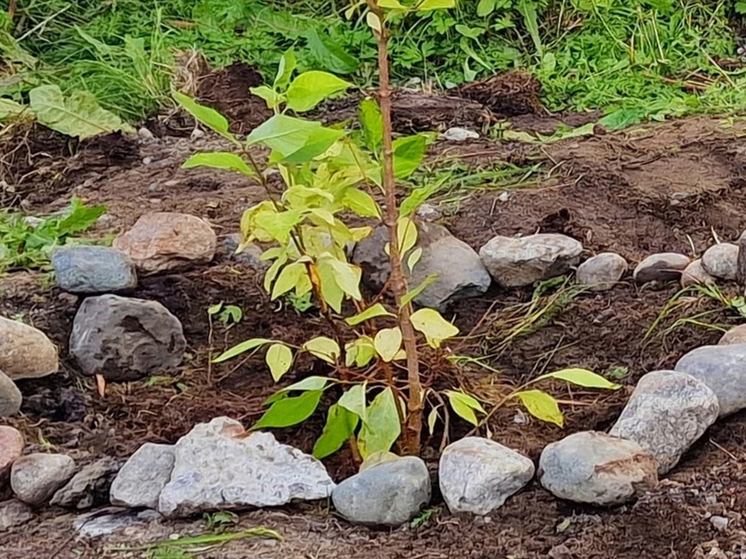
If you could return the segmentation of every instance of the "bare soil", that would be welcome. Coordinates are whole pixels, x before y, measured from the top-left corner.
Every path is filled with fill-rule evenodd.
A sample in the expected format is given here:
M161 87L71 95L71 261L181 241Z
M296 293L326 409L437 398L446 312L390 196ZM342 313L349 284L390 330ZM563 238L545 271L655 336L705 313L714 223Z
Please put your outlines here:
M499 161L540 166L540 178L529 187L514 190L506 202L502 191L485 187L442 205L445 225L476 249L494 235L559 231L581 240L589 253L616 251L635 263L651 252L669 250L698 255L717 238L732 241L746 228L744 123L701 117L543 144L479 141L462 145L435 144L430 159L434 164L454 160L482 169ZM629 506L600 509L558 501L534 482L486 520L448 514L436 490L434 516L420 527L381 531L351 526L336 518L325 503L243 513L240 527L264 526L280 531L284 541L246 540L202 551L200 558L474 558L631 559L738 558L746 556L746 412L718 421L657 488ZM19 315L48 334L62 349L62 372L49 378L18 383L25 397L22 417L6 421L25 432L31 448L57 448L84 463L103 455L126 457L144 442L174 442L195 424L225 414L250 424L262 414L261 402L275 390L260 360L210 365L210 356L248 337L278 337L298 341L322 327L313 313L303 315L268 300L256 272L220 253L212 264L171 275L144 279L133 296L160 301L183 322L190 353L179 371L161 379L109 386L101 398L90 380L81 376L65 349L79 299L54 288L39 273L17 273L0 278L0 314ZM508 317L532 297L530 290L505 292L495 288L480 298L459 303L450 312L463 332L473 332L457 351L484 358L500 375L472 367L451 372L451 383L464 383L495 399L540 372L574 365L616 375L626 389L613 393L571 392L563 385L550 388L565 402L566 428L539 423L511 405L498 411L488 426L493 439L537 457L544 445L578 430L607 428L618 414L637 379L646 372L671 367L682 354L700 345L716 342L723 328L738 323L738 316L710 301L690 296L652 332L648 331L678 287L673 285L639 287L628 283L601 294L576 294L561 301L543 323L504 345ZM227 147L219 139L165 136L144 143L120 137L37 152L32 134L12 146L26 155L6 167L5 181L19 185L10 203L36 215L58 211L74 196L110 209L93 234L121 233L146 211L180 211L207 218L221 238L236 231L241 212L263 196L255 183L221 171L181 170L179 165L194 151ZM32 523L0 535L2 559L144 557L144 550L116 551L118 545L134 548L178 534L205 533L203 520L158 522L97 541L77 537L71 529L74 513L47 509ZM231 328L208 322L207 307L220 301L241 306L246 318ZM320 417L301 428L277 432L278 437L309 451L322 426ZM326 461L333 476L339 480L355 472L351 459L344 452ZM686 323L669 331L677 318L708 310L713 329ZM435 474L442 433L435 433L423 454ZM313 372L314 363L304 360L288 382ZM719 532L708 519L711 514L729 518L728 528ZM456 424L453 436L463 436L469 427ZM535 126L537 117L529 114L526 129Z

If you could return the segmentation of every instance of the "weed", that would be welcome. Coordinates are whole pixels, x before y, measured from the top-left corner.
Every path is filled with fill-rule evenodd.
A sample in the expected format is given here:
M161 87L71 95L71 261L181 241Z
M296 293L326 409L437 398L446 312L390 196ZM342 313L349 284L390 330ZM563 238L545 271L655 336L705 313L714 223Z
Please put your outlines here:
M205 513L203 517L205 521L206 527L210 532L223 533L229 528L238 524L239 520L238 515L229 511L218 511L213 513Z
M222 301L218 304L214 305L208 309L208 315L212 316L216 316L221 324L226 327L240 322L243 318L243 310L239 307L235 305L225 305Z
M427 508L420 512L420 514L410 521L410 527L413 529L419 528L427 523L440 513L440 509L434 507L432 508Z

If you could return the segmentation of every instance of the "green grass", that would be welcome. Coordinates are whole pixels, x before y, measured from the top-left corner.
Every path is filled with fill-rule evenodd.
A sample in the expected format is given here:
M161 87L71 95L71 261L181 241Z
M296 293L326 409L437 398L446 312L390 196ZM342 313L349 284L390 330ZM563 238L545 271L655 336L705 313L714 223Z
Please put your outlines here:
M736 27L743 5L735 0L495 0L496 10L486 16L477 15L477 0L462 0L458 8L398 21L392 57L394 78L402 83L415 76L443 87L515 67L526 67L540 78L544 86L543 101L550 110L624 110L628 121L704 112L732 112L746 105L746 69L728 73L716 61L736 57ZM370 32L357 13L349 22L344 16L347 0L118 0L107 2L96 0L25 0L20 5L13 24L0 25L19 41L21 62L12 81L0 75L0 94L21 97L31 84L51 80L67 90L85 88L95 93L104 107L134 121L167 104L175 51L198 48L214 66L239 61L255 64L268 75L284 50L293 45L304 68L319 68L351 76L359 85L371 85L375 71L375 46Z

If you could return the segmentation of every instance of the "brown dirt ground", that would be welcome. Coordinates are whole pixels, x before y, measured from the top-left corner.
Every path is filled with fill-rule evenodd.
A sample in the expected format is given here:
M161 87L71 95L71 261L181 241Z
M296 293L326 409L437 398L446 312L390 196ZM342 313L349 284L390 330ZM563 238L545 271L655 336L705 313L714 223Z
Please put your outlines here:
M694 118L541 145L482 141L456 146L434 145L431 161L460 160L480 169L499 159L519 165L541 164L540 179L502 202L500 189L476 189L456 203L443 204L445 225L476 249L493 235L562 231L582 240L589 253L616 250L635 263L652 251L675 250L696 255L712 242L713 233L723 240L734 240L746 226L744 123ZM435 494L436 515L421 527L381 532L350 526L334 517L326 503L245 513L241 527L260 525L280 530L284 542L243 541L204 551L199 557L235 559L242 558L500 558L736 558L746 556L746 413L739 413L716 424L659 487L631 505L602 510L558 501L534 483L485 520L450 515ZM53 377L19 383L25 397L22 417L7 421L25 432L32 448L54 447L86 462L102 454L125 457L144 442L174 442L195 424L225 414L250 424L262 413L261 402L274 390L270 378L257 359L210 367L210 355L251 336L299 339L321 327L318 320L269 303L254 272L220 253L213 264L173 275L144 279L134 296L159 300L183 321L190 355L181 370L153 385L143 382L109 386L102 399L89 379L82 378L64 349L79 298L60 292L38 273L19 273L0 278L0 314L18 315L48 333L62 349L63 372ZM739 319L710 301L691 297L647 339L645 334L676 289L674 285L640 288L628 282L605 294L581 294L559 306L540 329L529 331L499 352L507 317L531 297L530 291L503 292L495 288L483 297L454 306L451 315L465 333L480 325L458 351L485 357L501 376L468 367L460 380L496 397L538 372L576 365L598 371L629 370L622 382L628 389L610 394L570 393L564 386L551 389L565 400L566 428L562 429L528 419L511 405L497 412L488 426L493 438L537 458L544 445L577 430L606 428L618 414L631 387L644 372L669 367L688 349L716 341L721 331L687 324L666 333L677 317L712 310L706 320L724 329ZM225 147L219 139L166 136L144 143L117 137L37 155L30 140L21 146L30 165L9 203L38 214L61 210L73 195L110 207L95 234L123 232L145 211L181 211L205 217L222 237L235 231L242 210L262 197L256 184L228 173L178 168L193 151ZM116 544L134 547L179 533L204 533L202 521L162 522L99 541L76 538L70 528L74 515L54 509L28 525L0 536L1 559L46 558L143 557L144 551L114 551ZM220 301L242 306L247 319L233 328L210 327L205 309ZM277 433L280 438L309 451L322 426L318 418L301 428ZM342 453L327 462L338 480L354 472L350 457ZM441 432L427 442L425 457L435 471ZM712 513L730 518L728 529L719 532L707 519ZM302 362L295 378L312 372L313 362ZM468 429L458 424L453 435L462 436ZM52 180L42 169L57 168Z

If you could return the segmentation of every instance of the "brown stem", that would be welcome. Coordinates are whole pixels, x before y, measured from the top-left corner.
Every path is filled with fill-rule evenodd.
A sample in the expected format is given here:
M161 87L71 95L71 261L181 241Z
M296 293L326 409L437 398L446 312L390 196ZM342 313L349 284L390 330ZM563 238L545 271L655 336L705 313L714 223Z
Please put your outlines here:
M393 160L392 107L390 84L388 51L389 33L386 27L384 13L375 0L367 0L370 9L378 18L381 24L381 31L376 33L378 49L379 79L379 101L383 122L383 181L386 203L384 222L389 232L390 262L391 266L390 285L398 310L399 326L402 333L404 347L407 357L408 387L408 415L404 429L404 446L407 453L417 455L420 449L422 420L424 406L415 331L410 320L412 308L410 303L402 305L401 300L407 292L407 282L402 270L397 228L398 210Z

